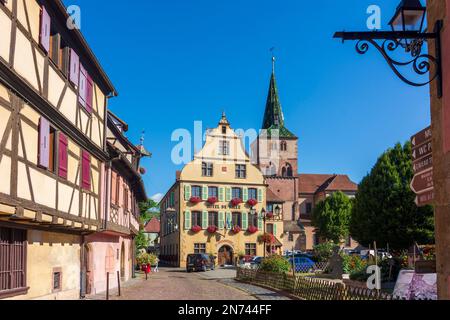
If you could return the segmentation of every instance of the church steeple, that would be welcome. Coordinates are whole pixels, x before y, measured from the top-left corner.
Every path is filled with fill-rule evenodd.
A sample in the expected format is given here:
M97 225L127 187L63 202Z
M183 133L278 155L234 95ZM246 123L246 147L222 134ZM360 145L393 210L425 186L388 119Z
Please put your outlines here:
M263 123L262 128L268 130L270 135L270 131L274 129L278 129L280 138L295 138L295 135L293 134L285 127L284 118L281 105L279 98L277 86L275 76L275 58L273 55L272 60L272 72L269 89L266 105Z

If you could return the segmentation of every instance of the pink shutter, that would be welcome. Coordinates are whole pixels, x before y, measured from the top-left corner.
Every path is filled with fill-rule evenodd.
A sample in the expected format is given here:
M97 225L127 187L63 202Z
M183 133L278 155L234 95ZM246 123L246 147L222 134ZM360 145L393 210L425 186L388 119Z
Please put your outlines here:
M60 132L59 137L59 176L62 178L67 179L68 169L68 140L66 136Z
M111 181L111 202L114 204L116 204L117 200L117 174L113 171L112 170Z
M93 99L93 81L89 74L87 74L87 81L86 100L86 110L90 113L92 113Z
M69 78L72 83L77 86L78 86L79 82L80 64L79 56L76 53L72 48L70 51L70 74Z
M47 53L49 52L50 46L50 41L51 21L50 17L44 6L43 6L41 10L40 34L40 43Z
M92 189L91 188L91 166L90 155L87 151L83 151L82 154L82 188L88 190Z
M80 68L79 85L79 101L84 108L86 108L87 85L87 73L85 69L82 64L80 64Z
M40 118L39 127L39 140L38 165L45 168L49 168L50 145L50 125L48 120L42 117Z

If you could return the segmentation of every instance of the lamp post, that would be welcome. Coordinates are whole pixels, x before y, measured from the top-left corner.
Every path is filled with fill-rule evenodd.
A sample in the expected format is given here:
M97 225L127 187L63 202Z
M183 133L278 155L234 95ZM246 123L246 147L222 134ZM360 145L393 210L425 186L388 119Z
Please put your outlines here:
M263 222L263 228L264 244L264 256L263 256L265 259L266 255L266 249L267 251L265 238L266 230L266 210L263 208L261 211L262 218Z
M420 0L402 0L398 6L394 15L390 21L391 31L349 32L336 32L333 38L340 38L343 42L347 40L357 40L356 49L359 54L365 54L371 45L379 51L395 74L404 82L412 86L420 87L428 84L435 80L437 81L438 97L442 97L441 54L441 46L440 35L443 24L442 20L437 20L432 33L424 29L424 23L426 12L426 7L422 6ZM419 76L424 76L429 75L428 79L412 80L400 72L399 67L410 67L415 74ZM435 40L436 57L423 52L423 42L430 40ZM400 46L410 56L404 61L397 60L389 55L395 52Z

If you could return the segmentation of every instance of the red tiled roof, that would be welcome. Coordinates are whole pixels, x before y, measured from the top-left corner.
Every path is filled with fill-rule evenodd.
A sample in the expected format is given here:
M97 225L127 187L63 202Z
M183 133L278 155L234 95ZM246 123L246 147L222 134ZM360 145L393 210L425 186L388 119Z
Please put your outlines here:
M160 221L155 217L148 222L144 228L145 232L148 233L160 233Z
M356 192L358 188L358 185L350 180L350 178L346 175L317 174L299 174L299 193L306 194L314 194L320 191L345 191Z

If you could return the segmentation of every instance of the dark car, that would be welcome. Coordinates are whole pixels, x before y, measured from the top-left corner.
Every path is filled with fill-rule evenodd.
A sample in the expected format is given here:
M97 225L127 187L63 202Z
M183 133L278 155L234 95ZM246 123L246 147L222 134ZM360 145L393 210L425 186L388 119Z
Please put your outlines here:
M214 270L215 268L215 260L208 255L206 254L189 254L187 257L187 263L186 268L187 272L197 271L201 271Z

